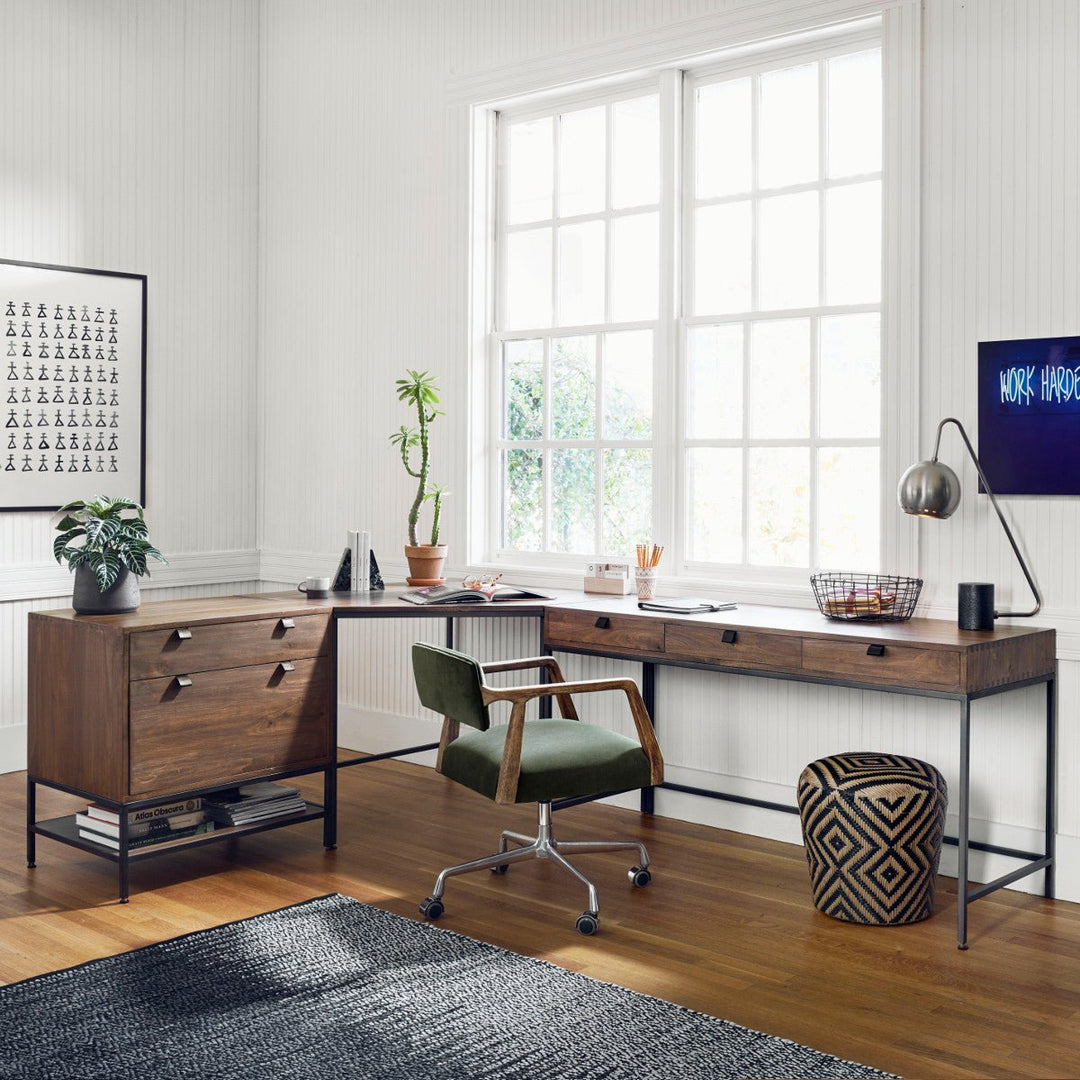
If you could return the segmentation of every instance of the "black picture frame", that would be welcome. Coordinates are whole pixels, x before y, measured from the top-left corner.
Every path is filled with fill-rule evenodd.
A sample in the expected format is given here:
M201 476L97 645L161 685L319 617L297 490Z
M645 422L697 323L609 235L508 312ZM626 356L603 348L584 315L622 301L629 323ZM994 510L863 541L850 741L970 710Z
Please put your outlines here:
M105 494L134 498L146 506L145 461L147 277L143 274L0 259L0 512L54 511L71 501Z

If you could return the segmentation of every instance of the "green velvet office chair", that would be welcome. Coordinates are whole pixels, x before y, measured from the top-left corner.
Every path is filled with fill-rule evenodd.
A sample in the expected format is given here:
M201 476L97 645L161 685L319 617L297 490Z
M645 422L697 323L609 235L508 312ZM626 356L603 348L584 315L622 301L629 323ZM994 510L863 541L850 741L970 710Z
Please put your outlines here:
M599 904L595 887L563 854L636 849L639 861L627 873L632 884L643 888L650 880L648 853L639 841L556 841L552 826L552 801L631 790L659 783L663 777L662 756L636 682L627 678L566 682L555 659L547 656L483 664L462 652L418 643L412 653L415 682L423 705L445 716L436 767L444 775L500 804L538 803L538 836L532 837L504 830L497 853L441 870L431 895L420 904L422 914L436 920L444 911L442 898L448 877L483 869L504 874L511 863L529 858L550 859L582 882L588 890L588 908L577 918L577 929L588 936L598 929ZM580 721L571 695L613 690L624 692L636 726L637 740ZM546 668L548 683L500 688L485 684L486 673ZM525 720L527 702L544 695L555 695L562 718ZM512 704L508 724L491 726L488 705L502 701ZM474 729L461 733L462 723Z

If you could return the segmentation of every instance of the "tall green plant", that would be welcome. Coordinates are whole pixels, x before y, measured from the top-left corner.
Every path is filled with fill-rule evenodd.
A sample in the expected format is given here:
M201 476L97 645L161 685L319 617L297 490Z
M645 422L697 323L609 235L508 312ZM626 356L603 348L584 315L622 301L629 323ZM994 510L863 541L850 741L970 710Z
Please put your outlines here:
M408 538L410 546L418 546L417 529L421 504L427 499L433 500L433 523L430 543L435 546L438 542L442 499L450 493L437 484L432 485L429 492L430 450L429 439L429 428L436 418L444 413L436 407L440 400L436 377L426 371L417 371L409 369L406 378L395 380L398 399L416 410L417 427L403 426L390 436L391 443L398 448L406 473L418 481L417 490L408 515ZM419 446L420 458L418 465L414 469L411 450Z
M58 563L67 562L71 571L80 566L88 566L94 573L99 589L103 593L114 585L122 566L137 576L150 576L146 560L152 557L166 564L166 558L150 542L143 509L137 502L127 498L99 495L92 501L75 500L61 508L60 513L64 515L56 526L59 535L54 539L53 552Z

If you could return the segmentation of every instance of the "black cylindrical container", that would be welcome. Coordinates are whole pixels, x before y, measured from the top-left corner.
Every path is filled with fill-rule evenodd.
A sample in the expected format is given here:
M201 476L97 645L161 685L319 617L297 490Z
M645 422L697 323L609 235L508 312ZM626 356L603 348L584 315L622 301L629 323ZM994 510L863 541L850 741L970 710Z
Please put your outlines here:
M994 587L993 583L971 582L961 582L958 586L958 628L965 630L985 631L994 629L995 608L994 603Z

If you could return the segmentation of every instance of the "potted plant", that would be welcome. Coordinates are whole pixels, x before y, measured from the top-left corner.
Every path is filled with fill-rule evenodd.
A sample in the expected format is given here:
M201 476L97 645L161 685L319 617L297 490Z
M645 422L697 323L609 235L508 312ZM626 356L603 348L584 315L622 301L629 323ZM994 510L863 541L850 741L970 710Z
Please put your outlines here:
M404 549L410 572L406 580L411 585L430 585L444 583L443 568L448 548L438 543L442 500L450 494L440 485L429 481L430 454L429 428L437 417L444 414L435 407L439 402L437 378L426 371L408 370L407 377L396 380L397 398L416 410L417 427L403 426L389 438L398 449L406 472L418 481L416 493L408 514L408 542ZM427 544L419 544L417 529L421 505L429 499L433 504L431 539ZM413 468L412 450L419 446L419 464Z
M73 608L77 613L110 614L136 610L140 603L138 577L149 574L147 559L151 557L165 563L166 559L150 542L143 508L132 499L99 495L91 502L77 500L61 508L53 552L58 563L66 562L74 573Z

